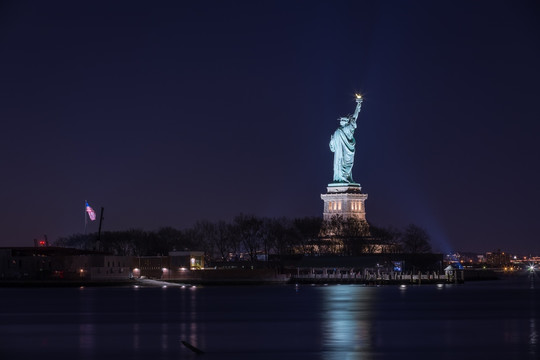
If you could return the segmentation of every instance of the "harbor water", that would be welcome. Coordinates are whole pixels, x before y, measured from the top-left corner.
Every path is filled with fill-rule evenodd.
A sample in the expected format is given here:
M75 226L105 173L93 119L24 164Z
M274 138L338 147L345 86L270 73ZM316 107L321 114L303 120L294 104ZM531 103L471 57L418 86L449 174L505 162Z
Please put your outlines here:
M319 359L323 360L366 359L539 359L540 303L540 283L535 276L524 275L501 280L449 285L368 286L354 285L207 286L42 288L0 288L0 358L5 359L201 359ZM198 354L184 345L182 340L205 353Z

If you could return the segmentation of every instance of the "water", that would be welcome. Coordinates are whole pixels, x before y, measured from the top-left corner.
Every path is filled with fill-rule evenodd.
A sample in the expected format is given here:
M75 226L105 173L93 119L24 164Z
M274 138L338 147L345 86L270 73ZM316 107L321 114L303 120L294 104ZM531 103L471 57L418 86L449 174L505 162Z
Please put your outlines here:
M140 288L127 287L107 288L0 288L0 359L54 358L59 359L279 359L540 359L539 339L540 285L534 287L536 280L523 277L506 280L438 286L434 285L366 287L358 285L303 286L251 286ZM182 339L203 350L205 354L199 356L181 344Z

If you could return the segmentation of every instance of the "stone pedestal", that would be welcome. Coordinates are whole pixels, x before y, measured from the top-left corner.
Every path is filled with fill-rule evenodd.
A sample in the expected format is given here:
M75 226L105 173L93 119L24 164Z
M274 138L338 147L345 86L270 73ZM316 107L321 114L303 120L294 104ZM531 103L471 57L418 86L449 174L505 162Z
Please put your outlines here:
M345 219L352 217L365 221L366 219L365 200L367 199L368 195L361 192L361 188L360 184L352 183L347 184L341 183L332 183L328 185L326 194L321 194L321 198L324 202L324 207L323 216L324 220L330 220L333 216L340 215Z

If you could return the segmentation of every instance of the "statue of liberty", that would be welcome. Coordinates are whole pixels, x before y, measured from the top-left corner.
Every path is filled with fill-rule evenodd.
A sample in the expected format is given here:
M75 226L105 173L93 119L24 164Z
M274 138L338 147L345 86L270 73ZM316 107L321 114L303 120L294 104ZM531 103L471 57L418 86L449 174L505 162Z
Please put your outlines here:
M361 95L356 94L356 99L357 105L354 114L346 117L339 117L340 124L339 128L334 133L331 137L330 144L330 150L334 153L333 176L333 183L354 183L352 176L352 169L354 161L355 145L354 132L357 126L356 121L359 113L361 109L362 99Z

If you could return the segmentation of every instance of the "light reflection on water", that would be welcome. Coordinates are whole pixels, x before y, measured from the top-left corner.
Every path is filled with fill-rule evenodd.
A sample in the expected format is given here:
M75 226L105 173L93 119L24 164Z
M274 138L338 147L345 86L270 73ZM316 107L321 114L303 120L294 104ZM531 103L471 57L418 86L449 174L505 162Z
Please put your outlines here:
M323 349L325 356L324 358L329 360L348 359L370 359L369 352L372 346L372 337L371 306L375 293L372 288L360 286L332 286L324 288L324 313L322 326L323 334Z
M529 306L530 310L529 329L530 330L529 337L529 354L535 358L537 358L538 352L538 336L536 323L538 319L537 318L537 306L536 301L539 299L534 295L536 295L535 288L535 283L537 279L537 274L533 267L529 274L529 289L530 299Z
M90 323L83 323L79 325L79 347L80 349L89 350L93 349L95 346L95 342L94 333L95 331L94 324Z
M135 351L138 351L140 348L140 340L139 331L140 327L139 323L134 323L133 326L133 347Z

